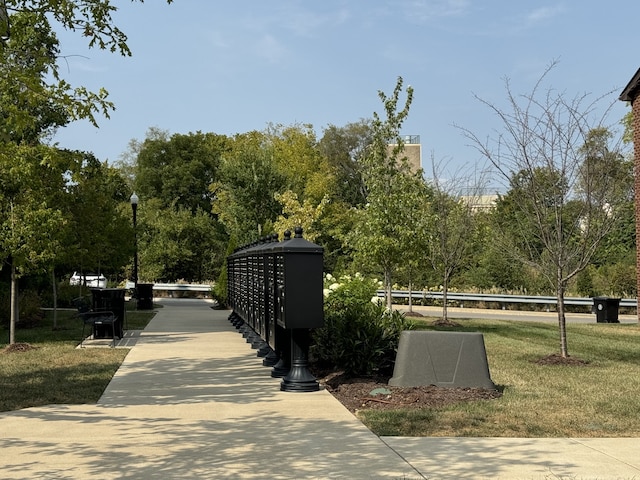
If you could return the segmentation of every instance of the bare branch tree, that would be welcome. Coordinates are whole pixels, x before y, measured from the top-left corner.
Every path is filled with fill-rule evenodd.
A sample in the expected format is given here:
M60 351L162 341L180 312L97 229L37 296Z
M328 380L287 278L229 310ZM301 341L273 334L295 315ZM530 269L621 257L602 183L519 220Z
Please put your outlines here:
M444 177L444 161L436 162L433 153L431 158L432 178L427 181L432 191L431 207L433 220L431 227L427 232L426 249L428 260L442 281L443 301L443 309L442 322L448 322L447 296L451 278L467 263L475 238L475 214L483 201L484 188L486 184L485 172L481 169L472 169L470 173L464 173L469 169L462 167L449 178Z
M502 243L507 254L538 271L555 290L557 297L561 356L568 357L564 297L570 280L588 265L598 245L619 221L619 207L629 195L628 179L618 173L623 167L624 159L620 151L620 144L605 121L610 108L605 108L603 114L597 115L604 96L591 101L587 93L568 98L564 92L543 88L543 82L554 66L555 61L546 70L529 94L515 96L509 82L505 81L509 110L483 99L476 97L499 117L503 129L484 141L467 129L461 129L472 144L495 168L508 187L508 192L501 200L503 209L497 224L502 227L495 232L496 240Z

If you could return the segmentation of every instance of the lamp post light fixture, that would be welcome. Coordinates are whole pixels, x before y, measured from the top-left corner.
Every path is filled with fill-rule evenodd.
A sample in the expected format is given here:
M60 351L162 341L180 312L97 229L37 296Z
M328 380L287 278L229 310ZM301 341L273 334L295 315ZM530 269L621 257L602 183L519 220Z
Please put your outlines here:
M137 236L137 209L139 198L134 191L130 197L130 201L132 208L133 218L134 240L134 260L133 271L134 293L137 294L138 274L138 259Z

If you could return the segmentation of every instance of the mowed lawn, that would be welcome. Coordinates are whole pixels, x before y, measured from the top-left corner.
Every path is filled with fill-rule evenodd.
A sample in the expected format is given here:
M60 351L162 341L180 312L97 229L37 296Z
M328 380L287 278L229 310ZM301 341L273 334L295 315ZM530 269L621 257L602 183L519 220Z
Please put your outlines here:
M32 328L21 328L16 331L16 344L25 344L22 350L6 352L8 331L0 327L0 412L50 404L76 404L95 403L100 397L127 354L128 349L94 348L76 348L81 339L82 323L73 311L59 311L57 329L53 329L52 312L48 311L45 318ZM131 330L142 330L154 315L151 311L143 311L127 310L127 327Z
M640 436L640 327L636 324L567 324L570 356L588 362L587 366L541 365L536 363L540 358L559 352L558 327L552 324L492 320L460 320L461 327L452 330L465 331L478 331L483 333L492 380L503 392L502 398L455 405L437 409L385 411L362 411L358 414L365 424L379 435L437 436L576 437L599 437ZM419 329L434 329L425 321L420 321Z

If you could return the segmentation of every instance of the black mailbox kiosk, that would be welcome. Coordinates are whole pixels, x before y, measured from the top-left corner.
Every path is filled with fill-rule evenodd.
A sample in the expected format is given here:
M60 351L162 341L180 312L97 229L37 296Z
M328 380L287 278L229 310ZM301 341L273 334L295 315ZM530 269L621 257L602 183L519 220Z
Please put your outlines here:
M288 374L282 380L281 391L316 391L320 386L308 370L309 330L313 328L319 328L324 325L323 304L323 248L302 238L302 227L296 227L294 238L288 239L291 233L285 232L285 240L274 249L275 256L277 305L276 316L278 326L290 333L290 351L291 367Z
M258 355L265 357L263 365L273 367L271 373L272 377L283 378L280 388L284 391L306 392L319 390L319 385L308 369L308 354L310 338L310 329L322 327L324 323L323 306L323 248L304 239L302 235L302 228L296 227L294 238L288 230L282 242L278 242L278 235L272 235L256 243L239 248L227 258L228 289L228 303L234 309L229 319L255 348L259 348Z

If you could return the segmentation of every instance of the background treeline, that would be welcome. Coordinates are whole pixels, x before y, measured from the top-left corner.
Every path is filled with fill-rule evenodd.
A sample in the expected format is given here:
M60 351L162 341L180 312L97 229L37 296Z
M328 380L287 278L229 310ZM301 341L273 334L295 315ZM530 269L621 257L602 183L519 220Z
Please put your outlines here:
M373 221L362 217L368 203L365 154L374 142L374 127L369 119L338 127L329 125L318 139L312 127L304 125L276 126L231 137L212 133L169 134L152 128L143 141L133 141L117 166L101 162L88 153L56 151L62 165L56 169L40 165L31 178L23 177L29 188L6 185L11 177L4 177L3 191L14 210L20 208L21 235L43 236L50 250L44 249L31 269L28 261L21 269L21 297L32 304L37 296L50 305L52 278L61 283L60 294L64 299L67 279L74 272L103 272L114 286L131 276L134 239L129 197L134 190L140 198L138 214L139 279L152 282L209 282L219 278L227 249L272 234L303 224L305 236L325 248L325 270L337 275L358 271L383 279L379 258L364 255L360 241L376 242L376 231L365 233L362 225ZM492 208L477 209L470 218L457 217L466 231L468 244L449 280L449 287L461 291L492 291L554 294L537 271L515 261L495 238L496 229L521 230L522 224L512 204L522 193L515 182L511 190L503 191ZM392 269L392 283L405 287L439 289L444 275L434 267L428 242L416 245L423 221L441 222L442 196L454 206L461 204L460 193L439 191L433 178L427 178L420 198L407 186L398 193L407 195L405 208L387 209L383 215L397 243L398 259ZM629 297L635 296L635 234L632 198L627 199L625 220L601 242L590 265L571 283L570 292L579 295L615 295ZM9 268L2 268L2 308L6 319ZM619 156L620 168L629 173L630 161ZM463 184L460 192L478 191L478 185ZM392 247L387 245L381 255L394 256ZM51 218L58 218L55 228L46 225ZM403 238L399 228L405 225L408 230ZM455 213L451 209L445 217L451 221ZM58 181L36 182L54 176ZM414 248L421 249L416 256L411 253ZM480 193L496 193L485 188Z

